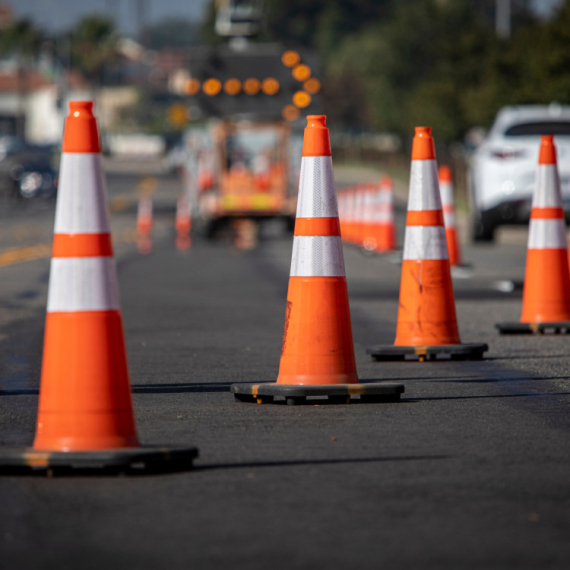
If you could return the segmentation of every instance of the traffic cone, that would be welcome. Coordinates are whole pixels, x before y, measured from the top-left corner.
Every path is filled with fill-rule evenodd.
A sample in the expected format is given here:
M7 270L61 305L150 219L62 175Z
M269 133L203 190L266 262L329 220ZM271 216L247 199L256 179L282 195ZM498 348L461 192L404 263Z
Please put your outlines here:
M190 238L192 224L190 200L186 194L182 194L177 201L175 224L175 228L177 235L176 242L176 246L179 251L185 251L191 247L191 236Z
M210 161L210 152L204 149L198 152L198 166L197 183L199 192L202 193L213 187L213 176Z
M447 166L443 165L439 169L438 173L444 221L449 257L450 266L462 266L462 261L461 251L456 226L456 222L454 200L454 190L451 169Z
M501 334L539 333L549 331L570 333L570 281L568 255L565 233L566 232L555 146L552 135L546 135L541 137L537 178L533 197L530 221L521 319L519 323L500 323L496 325Z
M351 395L360 395L365 398L397 400L404 386L389 384L358 384L343 255L339 224L328 129L325 116L307 116L308 124L305 130L296 222L279 375L276 383L233 385L232 390L238 399L254 399L261 403L272 400L276 396L284 396L288 404L295 404L309 396L327 396L332 399L348 403Z
M143 195L139 197L137 216L137 245L139 253L145 255L151 253L152 249L152 244L151 233L153 225L153 203L151 195Z
M33 450L0 453L0 471L9 467L27 470L119 468L128 470L135 462L146 466L164 465L171 460L165 451L139 448L134 420L114 258L107 213L106 193L96 121L92 113L93 102L70 102L70 114L67 119L64 133L49 287L37 426ZM175 463L182 461L187 465L196 455L195 447L185 450L175 450Z
M372 252L376 250L377 242L375 231L375 213L376 191L373 185L369 184L364 187L363 210L362 239L362 247L367 252Z
M350 187L345 193L345 200L346 204L345 211L345 219L344 226L342 230L342 240L348 243L352 243L352 236L354 232L354 224L353 220L354 212L354 188Z
M365 230L366 195L366 187L362 184L358 184L355 193L355 214L354 237L353 243L359 247L362 247L364 238Z
M392 179L388 176L384 176L375 192L373 207L373 218L371 234L374 241L374 251L381 253L389 252L396 248L396 235L394 215L393 192L393 184Z
M457 358L481 358L482 353L489 348L484 344L461 344L457 324L454 298L437 175L437 167L434 144L430 127L417 127L413 143L407 219L403 256L397 329L394 346L372 348L367 350L375 360L402 358L409 354L416 355L423 361L427 356L434 358L438 355L450 355Z

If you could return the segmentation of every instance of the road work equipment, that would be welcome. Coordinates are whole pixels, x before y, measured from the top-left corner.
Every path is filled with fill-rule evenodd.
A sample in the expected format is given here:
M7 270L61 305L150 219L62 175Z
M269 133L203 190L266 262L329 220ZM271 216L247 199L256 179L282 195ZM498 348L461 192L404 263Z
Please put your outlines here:
M328 396L329 400L349 404L352 395L376 401L397 401L404 389L403 385L387 383L358 384L347 289L328 130L325 116L316 115L307 117L308 124L305 128L298 204L279 375L276 384L233 384L232 389L237 399L261 402L272 401L275 396L283 396L288 404L300 403L310 396Z
M96 121L92 113L93 102L70 102L70 111L65 127L50 276L36 436L32 450L14 450L0 453L0 471L12 469L27 471L113 470L121 472L188 468L197 454L196 448L165 449L140 447L135 429L116 272L107 212L106 193Z
M439 169L438 174L445 228L449 257L449 262L451 266L462 266L462 260L461 251L457 229L455 212L454 197L454 189L451 170L448 166L443 165Z
M552 135L541 136L538 169L530 219L525 278L523 290L523 299L520 323L500 323L495 325L501 334L521 334L550 332L570 334L570 279L565 224L555 146Z
M413 143L409 197L402 267L397 330L394 345L369 348L367 352L376 360L404 359L406 355L415 355L421 361L441 355L465 359L479 359L488 348L486 344L461 344L457 324L454 297L437 175L437 167L434 144L430 127L417 127Z

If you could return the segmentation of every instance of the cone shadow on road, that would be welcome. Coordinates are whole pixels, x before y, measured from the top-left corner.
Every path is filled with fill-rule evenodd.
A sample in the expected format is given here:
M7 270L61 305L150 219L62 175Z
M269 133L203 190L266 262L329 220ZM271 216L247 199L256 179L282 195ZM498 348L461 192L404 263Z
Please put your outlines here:
M308 460L271 461L217 464L207 464L195 465L193 471L204 471L226 469L254 468L277 467L290 467L312 465L326 465L362 463L377 463L407 461L438 460L449 459L453 456L445 455L423 455L418 456L393 456L370 458L334 459Z

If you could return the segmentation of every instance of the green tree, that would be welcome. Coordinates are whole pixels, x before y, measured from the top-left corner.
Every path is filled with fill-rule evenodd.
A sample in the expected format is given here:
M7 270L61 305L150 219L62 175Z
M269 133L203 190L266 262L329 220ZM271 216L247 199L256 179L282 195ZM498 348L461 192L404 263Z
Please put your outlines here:
M38 55L43 37L41 32L28 20L22 19L9 24L0 35L0 51L3 55L14 54L21 58L31 58Z
M20 137L24 138L24 128L25 102L28 89L28 73L25 71L31 69L33 60L38 56L43 38L42 34L38 29L34 27L30 21L23 19L12 23L5 28L0 35L0 54L5 55L14 55L16 59L18 84L17 94L18 100L18 110L16 120L16 134Z
M117 46L118 37L112 19L96 16L90 16L80 21L71 37L71 64L79 70L93 86L102 85L104 75L105 65L118 59Z

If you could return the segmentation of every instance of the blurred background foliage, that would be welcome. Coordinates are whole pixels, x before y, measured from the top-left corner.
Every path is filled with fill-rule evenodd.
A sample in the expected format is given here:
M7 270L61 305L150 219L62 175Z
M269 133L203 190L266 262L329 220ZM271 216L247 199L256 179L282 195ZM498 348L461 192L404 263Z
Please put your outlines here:
M495 0L269 0L265 3L266 23L258 41L278 41L289 47L304 46L315 48L320 54L324 81L323 98L330 124L350 129L376 129L406 135L418 124L437 125L437 136L444 141L458 140L473 125L489 126L499 108L507 104L570 103L570 0L566 1L549 21L541 20L529 10L525 1L512 1L512 34L509 40L497 39L494 26ZM220 42L213 32L214 11L212 2L201 31L204 43Z

